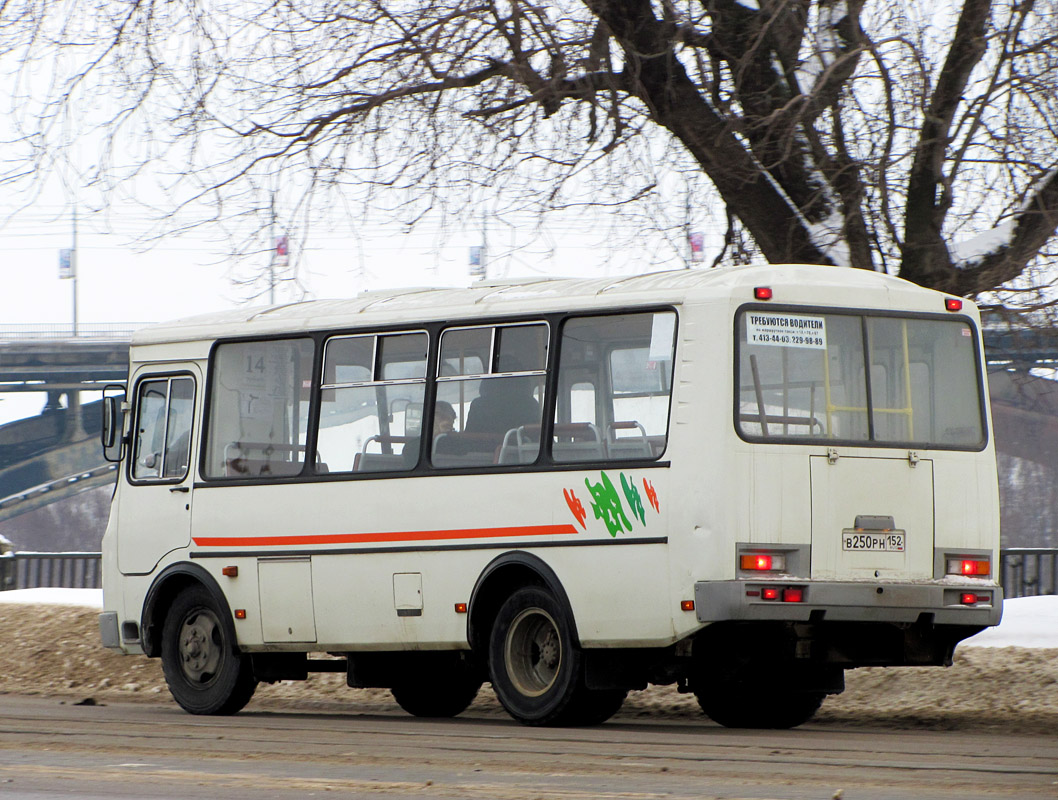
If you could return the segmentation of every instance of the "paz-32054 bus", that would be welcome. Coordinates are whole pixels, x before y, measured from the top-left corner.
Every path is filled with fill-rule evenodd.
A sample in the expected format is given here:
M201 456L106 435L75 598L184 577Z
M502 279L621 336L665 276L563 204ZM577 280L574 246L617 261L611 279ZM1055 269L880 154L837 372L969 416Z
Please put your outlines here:
M615 714L629 691L667 682L696 695L706 715L727 726L790 727L801 723L844 684L844 669L870 665L946 665L960 640L999 621L997 484L978 313L971 303L872 272L817 266L767 266L659 273L625 278L484 283L465 289L413 289L196 317L142 330L133 339L127 396L112 394L105 404L104 447L122 465L103 547L102 642L114 650L160 658L172 696L192 714L232 714L249 700L259 682L305 678L312 670L342 670L352 687L386 687L412 715L451 716L464 710L487 680L510 715L527 725L595 724Z

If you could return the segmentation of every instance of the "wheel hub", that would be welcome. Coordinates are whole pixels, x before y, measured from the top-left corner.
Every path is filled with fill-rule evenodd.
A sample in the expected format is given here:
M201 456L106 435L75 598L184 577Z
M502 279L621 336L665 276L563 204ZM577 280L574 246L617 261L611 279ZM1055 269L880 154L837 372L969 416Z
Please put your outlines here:
M550 614L539 608L530 608L522 611L512 622L508 630L504 651L506 672L517 691L525 696L538 697L550 690L559 674L562 662L562 643L557 624Z
M215 616L206 611L196 611L186 617L181 627L179 643L181 666L186 677L196 683L207 683L215 676L223 654L220 638L219 622Z

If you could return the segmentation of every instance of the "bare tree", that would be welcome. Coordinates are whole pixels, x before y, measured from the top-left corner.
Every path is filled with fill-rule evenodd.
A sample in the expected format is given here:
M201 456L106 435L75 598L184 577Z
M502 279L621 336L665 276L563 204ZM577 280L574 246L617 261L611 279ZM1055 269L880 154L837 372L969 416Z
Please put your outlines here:
M300 198L297 211L304 221L343 202L354 208L384 204L409 224L427 213L453 218L490 211L544 211L592 202L647 220L651 203L676 181L708 182L729 224L724 246L748 237L770 262L843 263L888 271L927 286L965 295L1026 286L1026 273L1049 254L1058 220L1058 0L964 0L934 11L913 0L443 0L426 3L409 0L191 0L75 3L50 0L0 0L0 63L14 92L9 148L26 148L3 177L14 186L40 177L61 147L90 147L98 156L85 177L103 189L137 178L147 164L179 165L168 182L172 206L206 208L216 219L265 212L277 181Z

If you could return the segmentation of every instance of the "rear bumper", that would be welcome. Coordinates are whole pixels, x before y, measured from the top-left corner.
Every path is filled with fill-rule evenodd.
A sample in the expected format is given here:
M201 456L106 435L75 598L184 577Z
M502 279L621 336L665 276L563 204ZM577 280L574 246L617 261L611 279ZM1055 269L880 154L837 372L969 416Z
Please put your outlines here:
M939 625L992 626L999 623L1002 611L1002 588L993 582L962 585L934 583L824 582L785 579L777 581L743 580L719 581L703 581L695 584L695 608L699 622L741 621L840 622L877 622L914 623L926 615L932 615L932 622ZM801 602L783 602L781 591L786 588L802 588ZM764 588L779 588L779 597L773 600L763 599ZM962 603L963 593L975 593L979 601L970 606Z

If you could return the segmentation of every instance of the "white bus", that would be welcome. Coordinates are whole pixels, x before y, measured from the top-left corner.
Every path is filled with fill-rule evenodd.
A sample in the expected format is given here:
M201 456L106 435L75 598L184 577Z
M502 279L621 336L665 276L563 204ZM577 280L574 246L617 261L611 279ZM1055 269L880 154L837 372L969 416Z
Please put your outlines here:
M350 687L386 687L412 715L452 717L466 708L486 680L512 718L530 725L596 724L613 715L629 691L666 683L694 693L707 716L728 727L791 727L810 718L826 695L843 691L845 669L873 665L948 665L958 641L1000 620L998 494L978 311L971 303L880 274L844 268L794 265L669 272L622 278L484 283L465 289L413 289L196 317L142 330L133 339L127 397L111 393L105 403L104 447L122 465L103 547L102 643L123 653L160 657L173 698L191 714L233 714L248 701L260 681L303 679L312 671L344 671Z

